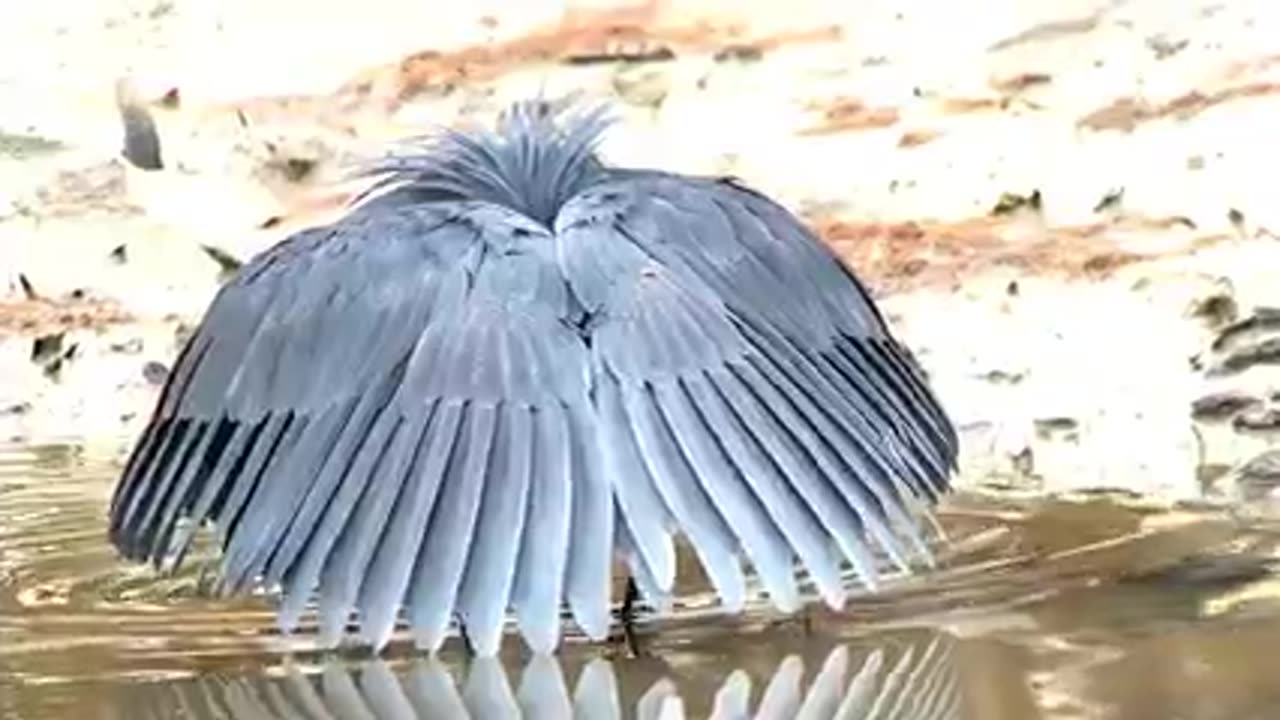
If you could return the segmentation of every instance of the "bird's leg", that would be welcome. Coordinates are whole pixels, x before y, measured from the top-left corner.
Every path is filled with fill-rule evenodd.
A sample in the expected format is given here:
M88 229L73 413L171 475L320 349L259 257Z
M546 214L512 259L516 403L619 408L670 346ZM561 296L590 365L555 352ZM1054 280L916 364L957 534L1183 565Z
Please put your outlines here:
M206 563L202 563L199 568L196 580L196 592L199 597L213 597L214 583L216 573L210 570L210 564Z
M619 617L622 629L624 643L633 657L641 656L641 651L635 626L636 605L640 598L639 590L633 576L628 576L624 597L619 612Z
M473 659L476 655L475 649L467 631L465 622L461 615L455 614L455 620L457 624L459 636L463 644L465 654L468 660Z
M766 627L779 629L792 628L798 628L802 636L807 638L813 634L813 620L809 606L803 606L791 614L766 621Z

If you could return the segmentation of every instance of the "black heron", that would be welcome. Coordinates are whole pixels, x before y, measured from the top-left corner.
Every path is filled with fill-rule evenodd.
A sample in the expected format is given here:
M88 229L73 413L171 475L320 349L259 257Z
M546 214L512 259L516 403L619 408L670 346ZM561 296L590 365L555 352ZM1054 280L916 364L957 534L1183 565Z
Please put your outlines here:
M846 602L845 561L869 587L877 587L878 553L905 569L928 558L929 507L948 489L958 453L956 431L909 351L897 341L863 285L800 220L774 201L736 181L609 166L597 156L597 141L608 125L607 113L530 100L509 106L493 131L445 131L409 152L389 156L366 169L380 180L337 221L295 233L245 264L218 293L180 355L110 501L109 537L125 557L177 568L201 524L216 528L226 593L264 585L282 590L279 623L288 632L315 598L323 645L337 645L354 615L364 641L381 650L404 614L420 649L437 650L456 618L481 656L495 654L509 613L534 652L553 653L561 640L563 607L588 637L602 640L610 630L613 560L622 559L642 597L667 598L675 583L675 535L686 538L726 610L739 611L748 597L744 559L777 609L789 613L802 607L801 575L832 608Z

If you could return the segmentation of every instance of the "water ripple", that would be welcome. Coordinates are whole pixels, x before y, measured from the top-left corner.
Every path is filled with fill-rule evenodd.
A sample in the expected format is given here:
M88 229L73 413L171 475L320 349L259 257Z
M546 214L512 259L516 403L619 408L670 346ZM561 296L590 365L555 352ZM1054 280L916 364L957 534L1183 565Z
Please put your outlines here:
M1170 717L1174 714L1115 714L1116 707L1144 708L1142 688L1210 699L1169 709L1186 718L1265 717L1274 681L1248 653L1270 653L1280 641L1280 594L1270 568L1280 553L1280 529L1219 511L1167 512L1106 502L1007 501L957 497L938 515L949 539L936 547L941 567L922 576L889 576L881 592L851 594L846 610L837 614L817 605L800 618L780 618L759 601L741 615L724 616L697 584L682 586L672 613L640 623L646 658L622 657L618 644L595 645L570 632L558 659L529 662L512 636L496 664L467 664L453 644L436 660L416 656L406 633L395 636L383 660L370 660L360 647L322 654L313 644L313 623L290 636L278 634L269 597L221 598L211 591L215 556L206 549L172 576L122 562L105 541L105 506L122 458L121 448L62 446L0 447L0 719L74 717L436 717L551 717L592 697L589 717L857 717L910 718ZM1216 664L1234 668L1230 676L1207 671ZM423 714L425 708L447 708L455 714Z

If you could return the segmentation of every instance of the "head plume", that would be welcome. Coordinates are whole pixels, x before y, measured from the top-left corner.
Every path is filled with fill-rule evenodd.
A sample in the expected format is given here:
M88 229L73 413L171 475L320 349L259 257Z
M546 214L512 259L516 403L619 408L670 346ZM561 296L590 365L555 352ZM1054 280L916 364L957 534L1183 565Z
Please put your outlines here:
M571 100L554 101L541 99L516 102L501 113L494 130L461 131L445 128L433 137L411 141L410 150L379 159L361 173L381 178L362 198L373 192L393 188L399 202L417 202L437 200L474 200L494 203L511 208L546 226L552 223L564 202L603 176L605 169L595 154L596 144L611 121L603 105L576 111Z

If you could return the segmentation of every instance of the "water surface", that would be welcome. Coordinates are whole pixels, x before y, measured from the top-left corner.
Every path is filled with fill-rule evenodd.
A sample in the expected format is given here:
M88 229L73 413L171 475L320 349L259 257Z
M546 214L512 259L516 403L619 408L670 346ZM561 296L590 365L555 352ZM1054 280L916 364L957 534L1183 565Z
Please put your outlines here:
M211 591L210 575L197 563L172 578L121 562L105 540L105 505L119 467L120 451L57 445L0 448L0 718L414 718L418 717L835 718L1033 720L1040 718L1206 719L1245 720L1280 717L1280 601L1271 566L1280 538L1280 525L1214 510L1157 512L1112 503L955 499L939 516L950 540L938 548L943 567L929 575L894 579L878 594L855 593L843 614L814 608L803 620L778 618L762 606L731 619L689 606L642 626L643 657L631 657L620 644L590 644L571 634L558 658L528 658L512 636L496 661L469 661L453 646L436 659L417 655L406 640L396 640L381 659L355 648L336 653L314 652L307 632L284 638L275 631L270 598L219 599Z

